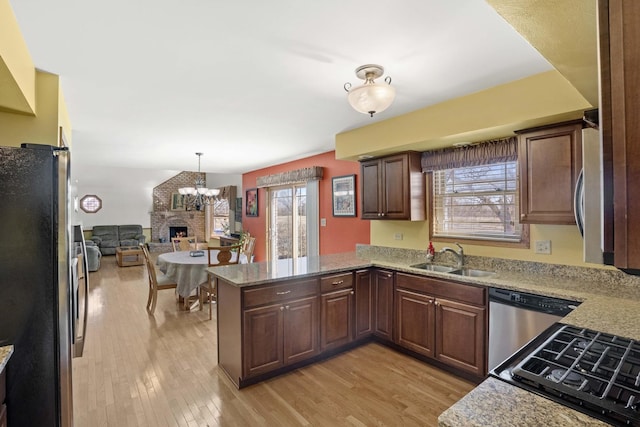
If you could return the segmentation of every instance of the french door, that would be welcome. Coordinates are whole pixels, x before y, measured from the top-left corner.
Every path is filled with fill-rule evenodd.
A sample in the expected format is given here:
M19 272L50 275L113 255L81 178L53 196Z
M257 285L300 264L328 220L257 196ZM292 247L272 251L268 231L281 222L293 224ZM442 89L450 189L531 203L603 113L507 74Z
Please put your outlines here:
M317 180L309 183L304 183L270 188L268 192L268 226L269 244L268 259L272 261L280 259L298 259L317 254L318 239L317 218Z

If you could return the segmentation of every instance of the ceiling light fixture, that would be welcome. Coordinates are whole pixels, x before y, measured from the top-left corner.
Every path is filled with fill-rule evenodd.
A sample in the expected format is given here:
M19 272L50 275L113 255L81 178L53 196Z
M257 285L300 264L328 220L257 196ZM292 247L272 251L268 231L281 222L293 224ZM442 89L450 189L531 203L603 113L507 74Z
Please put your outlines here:
M179 188L178 191L183 197L184 205L194 207L197 211L201 210L203 206L213 204L221 191L218 189L210 189L206 188L200 172L200 160L203 153L199 152L194 153L198 156L198 176L195 182L195 187L187 187Z
M388 75L384 80L387 84L381 83L375 83L374 79L382 77L384 70L383 66L372 64L367 64L356 68L355 73L358 78L365 80L363 85L351 89L351 83L345 83L344 88L348 93L348 100L350 104L356 111L372 116L376 113L382 112L388 108L392 103L395 97L395 89L391 85L391 79Z

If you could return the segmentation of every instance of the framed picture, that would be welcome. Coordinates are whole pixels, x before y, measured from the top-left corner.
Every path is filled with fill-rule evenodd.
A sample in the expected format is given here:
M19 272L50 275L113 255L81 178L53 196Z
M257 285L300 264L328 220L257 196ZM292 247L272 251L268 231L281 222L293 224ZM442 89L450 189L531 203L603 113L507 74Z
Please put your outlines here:
M246 191L245 206L245 215L248 217L258 217L258 189L254 188Z
M182 195L178 193L172 193L171 195L170 208L173 211L184 211L185 209L184 200L183 195Z
M333 216L338 217L356 217L356 204L355 181L355 175L332 177L332 190L333 212Z

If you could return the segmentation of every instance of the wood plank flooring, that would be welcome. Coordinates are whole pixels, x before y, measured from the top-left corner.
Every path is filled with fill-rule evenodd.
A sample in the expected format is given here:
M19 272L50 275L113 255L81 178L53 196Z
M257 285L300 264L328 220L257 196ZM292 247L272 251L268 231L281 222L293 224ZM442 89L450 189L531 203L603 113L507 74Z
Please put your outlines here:
M114 256L105 256L100 271L90 274L90 308L84 357L72 360L75 427L116 426L363 426L436 426L439 414L473 388L473 384L375 343L360 347L327 360L238 391L217 367L216 344L216 318L209 322L207 310L188 312L181 310L171 290L160 292L155 315L146 313L147 285L144 266L117 267Z

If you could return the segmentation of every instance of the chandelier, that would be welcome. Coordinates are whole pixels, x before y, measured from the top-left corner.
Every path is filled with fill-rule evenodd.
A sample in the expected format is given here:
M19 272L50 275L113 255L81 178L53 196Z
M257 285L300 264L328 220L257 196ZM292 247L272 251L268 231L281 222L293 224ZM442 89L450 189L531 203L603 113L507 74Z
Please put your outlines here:
M351 83L345 83L344 88L348 93L348 102L356 111L373 116L373 114L381 112L387 109L392 103L395 97L395 89L390 85L391 79L388 75L384 80L387 84L379 83L375 83L374 79L381 77L384 73L384 69L381 65L367 64L356 68L355 72L357 77L364 80L364 84L355 88L351 89Z
M196 179L194 187L187 187L179 188L178 191L183 197L184 206L190 206L199 211L206 205L213 204L221 191L218 189L210 189L206 188L200 172L200 160L203 153L199 152L194 153L198 156L198 175Z

